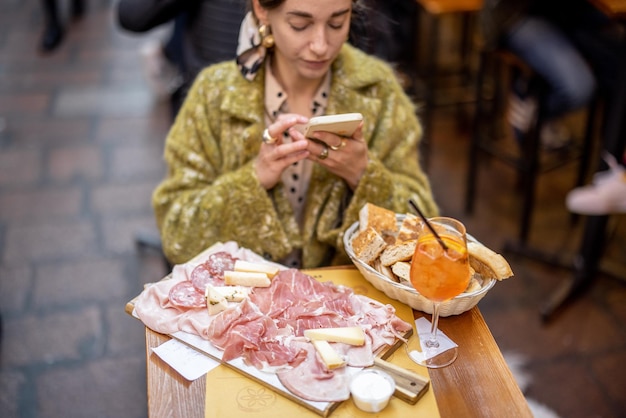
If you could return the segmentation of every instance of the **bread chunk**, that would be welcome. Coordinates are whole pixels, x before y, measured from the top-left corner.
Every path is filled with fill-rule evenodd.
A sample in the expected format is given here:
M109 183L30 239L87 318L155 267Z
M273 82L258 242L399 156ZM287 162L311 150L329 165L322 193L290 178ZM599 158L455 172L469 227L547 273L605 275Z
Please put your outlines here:
M371 227L382 236L391 236L395 237L398 229L395 212L370 203L368 203L363 206L359 212L359 229L362 231L370 227Z
M476 272L485 278L495 278L498 280L502 280L513 276L514 275L509 264L504 257L482 244L475 242L468 242L467 247L468 247L469 259L471 266Z
M406 216L401 224L396 237L396 243L400 243L405 241L416 240L422 228L422 222L420 218L414 215L410 214L406 214Z
M390 266L400 261L407 261L411 260L415 250L417 240L408 241L386 247L380 256L381 263L386 266Z
M468 285L464 292L465 293L472 293L481 289L481 287L482 287L480 283L476 278L477 277L472 276Z
M374 260L378 258L381 253L385 248L387 244L380 234L372 227L369 227L364 230L359 232L352 240L352 246L356 257L366 263L371 265Z
M390 266L385 266L380 262L380 258L378 258L372 263L372 267L378 272L384 276L395 282L399 282L399 278L394 274Z
M410 269L411 265L410 262L404 261L400 261L395 263L391 266L392 272L402 280L400 281L409 282L410 284Z

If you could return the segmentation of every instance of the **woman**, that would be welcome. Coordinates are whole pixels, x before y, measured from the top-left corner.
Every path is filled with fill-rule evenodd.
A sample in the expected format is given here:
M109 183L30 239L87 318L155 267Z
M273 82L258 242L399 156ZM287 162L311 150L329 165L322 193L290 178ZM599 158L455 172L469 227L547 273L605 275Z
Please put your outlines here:
M237 61L213 65L199 74L167 138L165 156L169 169L168 176L155 190L153 202L166 256L174 263L184 262L214 243L233 240L267 258L290 266L307 268L349 262L342 245L342 234L358 217L359 210L367 201L401 213L409 211L408 199L413 198L430 217L437 213L428 180L418 163L417 146L421 131L412 104L401 88L388 65L347 45L351 18L359 0L252 0L252 10L242 23ZM330 133L319 133L315 141L305 139L295 126L305 124L313 115L361 112L365 120L351 138L345 139Z

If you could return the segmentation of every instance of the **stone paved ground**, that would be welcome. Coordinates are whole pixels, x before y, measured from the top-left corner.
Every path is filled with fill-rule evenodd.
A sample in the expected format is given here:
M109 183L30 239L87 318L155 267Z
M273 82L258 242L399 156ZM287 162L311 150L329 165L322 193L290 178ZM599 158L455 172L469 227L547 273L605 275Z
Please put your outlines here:
M0 356L0 417L147 417L143 326L123 312L125 303L140 292L144 283L160 279L166 273L158 255L139 253L135 246L135 234L155 231L149 195L164 173L161 155L169 120L168 107L153 97L142 77L138 50L147 38L123 33L116 27L111 10L112 0L89 1L85 19L69 23L66 41L56 53L44 56L36 52L43 20L37 1L0 0L0 311L4 320ZM626 416L626 289L619 281L600 275L592 288L547 326L539 322L538 306L570 273L513 256L510 260L517 277L496 286L479 305L502 350L526 355L533 380L527 394L568 418ZM453 113L439 112L436 127L430 173L443 212L463 219L473 234L495 249L514 234L519 201L512 190L513 178L507 170L493 163L482 177L477 215L468 218L461 212L467 131L457 131ZM569 171L542 179L537 216L531 240L550 249L563 243L570 251L578 246L576 234L569 236L562 200L572 177ZM610 243L609 256L623 269L626 249L623 218L615 217L616 233ZM164 34L160 31L147 36L156 38Z
M125 34L116 27L110 1L89 1L85 19L68 23L65 41L56 53L42 56L37 50L42 23L39 2L2 0L0 6L0 309L4 320L0 377L0 415L6 417L143 417L147 415L143 326L123 312L125 303L141 291L143 283L162 277L165 272L158 256L137 254L134 238L136 233L156 231L149 201L151 192L165 170L160 156L169 121L168 107L154 98L143 81L138 50L147 38ZM157 38L159 31L148 36Z

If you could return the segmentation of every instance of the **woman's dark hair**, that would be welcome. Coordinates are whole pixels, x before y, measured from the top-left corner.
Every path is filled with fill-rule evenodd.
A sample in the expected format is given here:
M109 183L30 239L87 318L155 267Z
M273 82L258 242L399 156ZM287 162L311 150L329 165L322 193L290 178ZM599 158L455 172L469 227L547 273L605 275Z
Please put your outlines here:
M260 5L264 8L269 10L274 9L280 6L286 0L259 0ZM358 4L361 2L358 0L353 0L354 6L354 7L358 7ZM251 7L252 0L250 0L249 4L250 9Z
M349 34L350 41L357 46L363 46L368 44L367 35L367 21L369 20L367 14L367 6L364 5L362 0L352 0L353 5L351 23ZM277 8L285 2L285 0L259 0L260 5L267 10L271 10ZM248 0L248 10L252 10L252 0Z
M264 8L269 10L274 9L280 6L286 0L259 0L260 5Z

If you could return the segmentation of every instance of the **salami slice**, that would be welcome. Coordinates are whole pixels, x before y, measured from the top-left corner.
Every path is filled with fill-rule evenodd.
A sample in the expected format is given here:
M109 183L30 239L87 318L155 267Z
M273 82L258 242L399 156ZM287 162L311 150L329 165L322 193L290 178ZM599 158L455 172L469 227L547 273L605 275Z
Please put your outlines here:
M206 262L197 266L191 273L191 281L198 292L204 294L207 284L211 284L217 286L224 286L224 272L230 270L234 270L236 258L227 252L217 252L210 255Z
M237 259L227 252L217 252L211 255L210 254L208 261L204 264L207 264L209 270L212 275L223 280L224 276L224 272L228 270L234 270L234 266Z
M197 291L191 282L191 281L186 280L178 283L171 288L169 294L169 298L171 303L179 307L188 308L201 308L206 307L206 299L204 294Z

